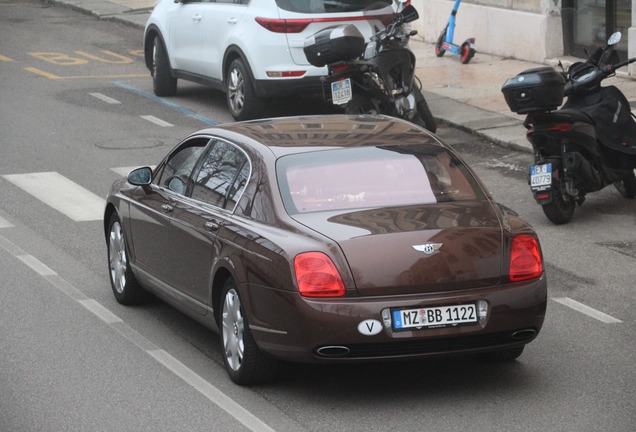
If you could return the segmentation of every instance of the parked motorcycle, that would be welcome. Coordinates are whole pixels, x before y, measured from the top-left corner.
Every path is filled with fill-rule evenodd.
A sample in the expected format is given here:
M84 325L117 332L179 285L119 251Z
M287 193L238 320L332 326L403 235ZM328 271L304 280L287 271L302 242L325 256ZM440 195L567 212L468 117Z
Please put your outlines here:
M309 62L313 65L319 67L327 66L329 75L322 77L322 83L330 85L330 92L325 92L325 99L331 98L334 105L342 105L346 114L383 114L406 119L435 133L436 124L421 90L421 83L414 73L416 62L415 56L407 47L409 38L418 32L415 30L409 31L405 25L418 19L419 15L413 5L408 5L400 12L396 13L389 9L369 11L368 17L370 22L387 24L383 29L378 29L378 24L372 24L375 31L368 44L358 29L352 25L343 25L327 28L306 39L304 45L304 51Z
M560 72L548 67L527 70L506 81L502 89L507 103L511 110L519 114L528 114L523 124L527 129L526 135L534 150L534 165L529 167L528 179L534 197L550 221L556 224L565 224L572 219L576 204L581 205L588 193L595 192L613 184L623 197L632 198L636 197L636 124L629 103L623 93L614 86L601 87L601 81L615 74L617 69L635 61L636 57L620 62L614 47L621 39L621 33L615 33L609 39L605 47L599 47L587 61L572 64L567 72ZM561 109L557 109L563 101L565 95L568 99Z

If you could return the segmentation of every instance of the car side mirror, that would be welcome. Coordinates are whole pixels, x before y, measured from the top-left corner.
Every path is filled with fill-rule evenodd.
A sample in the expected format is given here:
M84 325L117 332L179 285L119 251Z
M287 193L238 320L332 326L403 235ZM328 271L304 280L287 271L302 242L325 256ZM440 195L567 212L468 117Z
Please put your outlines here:
M141 186L150 184L152 180L152 169L149 167L141 167L133 170L128 173L127 177L127 181L131 184L137 186Z

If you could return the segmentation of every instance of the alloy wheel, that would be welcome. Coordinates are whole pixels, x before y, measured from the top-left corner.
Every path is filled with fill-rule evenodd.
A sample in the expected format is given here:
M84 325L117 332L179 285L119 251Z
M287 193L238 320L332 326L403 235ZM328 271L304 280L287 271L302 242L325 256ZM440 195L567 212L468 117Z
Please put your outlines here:
M110 274L113 285L118 294L122 294L126 285L126 272L128 264L124 237L121 226L118 222L112 223L109 239L109 262Z
M234 289L230 289L225 296L223 304L222 317L223 347L225 357L230 368L235 371L239 370L243 362L245 349L244 342L244 321L241 309L241 303L238 294Z
M236 113L240 112L243 108L245 100L245 85L244 78L241 73L237 68L233 68L230 73L229 77L228 88L228 98L232 111Z

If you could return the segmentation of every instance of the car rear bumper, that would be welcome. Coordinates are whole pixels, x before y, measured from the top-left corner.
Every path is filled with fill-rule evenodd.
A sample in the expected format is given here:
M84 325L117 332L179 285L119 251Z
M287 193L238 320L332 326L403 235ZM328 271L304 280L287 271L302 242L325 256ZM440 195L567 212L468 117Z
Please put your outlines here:
M248 312L252 333L260 348L271 355L286 360L313 363L359 361L424 357L438 355L463 354L484 352L527 344L537 336L543 324L547 302L547 285L545 277L527 283L447 293L386 297L343 298L338 300L309 300L293 293L252 286L248 288L252 300ZM395 331L384 323L382 309L416 308L471 303L484 299L488 304L488 311L485 322L470 325L400 331ZM381 326L381 331L373 335L363 335L358 327L368 320Z
M255 90L258 97L279 97L293 95L312 95L314 96L323 94L322 83L319 76L311 76L303 78L293 79L259 80L255 80L254 85Z

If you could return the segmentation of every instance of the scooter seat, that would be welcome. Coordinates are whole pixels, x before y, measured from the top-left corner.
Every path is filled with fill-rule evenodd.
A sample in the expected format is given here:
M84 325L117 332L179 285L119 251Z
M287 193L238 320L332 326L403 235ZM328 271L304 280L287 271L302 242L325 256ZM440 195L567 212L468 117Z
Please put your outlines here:
M594 120L586 114L576 109L560 109L562 110L553 111L546 113L538 113L533 115L533 124L557 123L555 122L572 123L581 122L593 125L595 124Z

